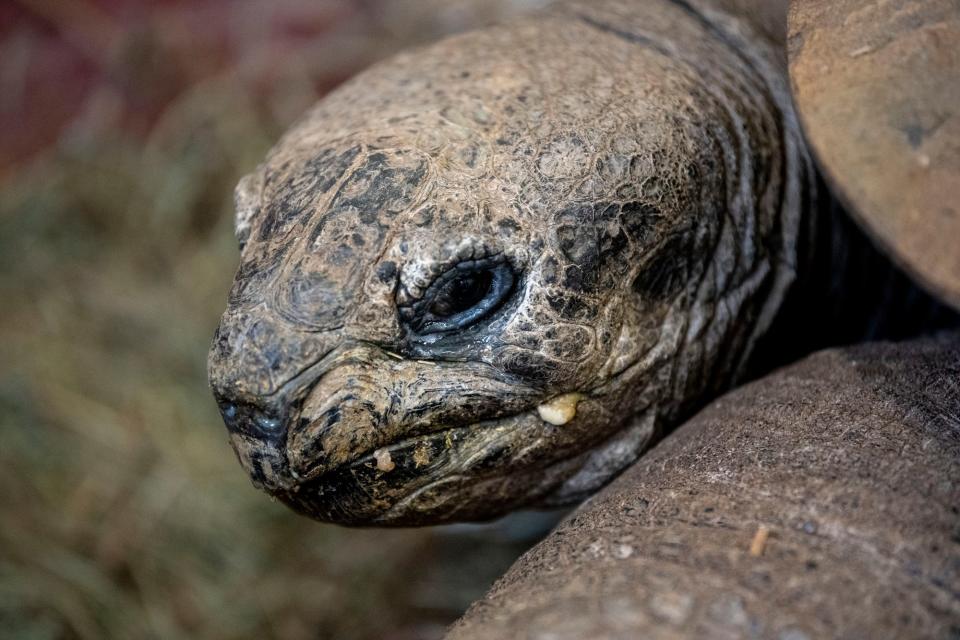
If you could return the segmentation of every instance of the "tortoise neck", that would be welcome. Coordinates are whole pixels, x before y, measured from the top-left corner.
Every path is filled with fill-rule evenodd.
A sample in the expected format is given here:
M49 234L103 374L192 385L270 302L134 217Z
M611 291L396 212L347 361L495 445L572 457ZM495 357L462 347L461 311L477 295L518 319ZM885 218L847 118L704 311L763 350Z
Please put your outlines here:
M825 197L813 213L818 217L817 252L808 271L823 303L823 318L826 325L825 338L834 344L880 339L903 339L958 324L958 316L924 291L876 245L833 197ZM818 186L821 193L829 193L821 180Z
M805 213L804 231L798 240L797 255L798 269L797 278L768 332L759 342L749 369L750 374L755 375L819 349L874 340L899 340L960 325L960 317L921 289L870 240L828 190L822 179L817 178L811 199Z

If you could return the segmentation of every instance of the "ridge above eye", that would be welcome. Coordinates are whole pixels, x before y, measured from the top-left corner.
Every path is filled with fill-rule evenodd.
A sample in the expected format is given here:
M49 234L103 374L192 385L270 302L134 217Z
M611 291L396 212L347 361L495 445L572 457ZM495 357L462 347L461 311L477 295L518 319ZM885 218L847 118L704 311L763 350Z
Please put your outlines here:
M429 287L422 300L415 306L412 327L416 332L422 334L443 333L470 326L487 316L501 306L513 289L515 277L510 265L502 261L496 263L468 261L457 265L443 274Z

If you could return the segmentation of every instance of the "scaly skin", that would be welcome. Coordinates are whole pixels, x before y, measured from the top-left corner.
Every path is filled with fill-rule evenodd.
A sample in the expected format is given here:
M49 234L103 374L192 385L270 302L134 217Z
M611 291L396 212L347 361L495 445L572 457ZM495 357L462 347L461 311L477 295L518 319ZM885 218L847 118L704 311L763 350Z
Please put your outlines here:
M346 524L406 525L492 517L522 505L569 503L595 490L636 459L652 440L737 379L796 276L798 239L814 176L798 132L782 69L782 50L746 21L679 1L636 2L583 0L507 25L458 36L378 65L331 94L286 135L238 189L238 234L243 245L241 265L209 357L210 379L241 462L256 484L312 518ZM508 294L491 312L454 331L436 332L424 315L443 278L458 266L514 280ZM577 410L570 421L556 426L542 419L537 407L570 393Z

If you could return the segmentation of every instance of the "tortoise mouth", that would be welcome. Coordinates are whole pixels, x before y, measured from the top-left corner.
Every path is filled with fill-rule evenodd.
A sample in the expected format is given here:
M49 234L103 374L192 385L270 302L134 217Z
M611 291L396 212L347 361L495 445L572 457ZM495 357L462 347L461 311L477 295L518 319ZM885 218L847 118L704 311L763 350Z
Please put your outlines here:
M352 457L312 478L302 480L290 490L285 490L278 497L296 510L319 520L348 525L383 524L406 525L457 519L457 515L440 515L462 491L448 491L442 496L431 496L430 505L417 505L417 497L439 483L445 486L471 484L480 476L492 474L504 456L506 443L497 444L503 438L489 437L492 431L504 428L504 423L514 423L530 413L524 412L513 416L443 428L417 435L407 436ZM467 442L476 445L478 440L488 440L486 447L466 447Z
M297 392L298 401L287 408L287 429L283 447L292 479L301 483L320 481L326 476L369 466L388 478L405 475L394 470L414 469L418 474L431 473L438 466L456 466L459 459L459 443L496 429L505 421L515 421L530 413L542 399L543 391L500 373L488 365L478 362L452 363L390 358L384 353L365 345L332 359Z
M605 433L614 421L603 395L566 393L582 400L585 410L557 421L557 408L545 415L545 391L504 379L484 366L454 367L403 360L391 361L367 346L328 355L285 386L287 398L297 398L284 408L282 437L266 438L247 427L232 440L241 462L258 486L297 511L318 520L347 525L421 525L448 521L489 519L510 510L536 502L570 474L556 471L610 434ZM384 362L389 362L391 377L384 378ZM243 414L241 422L249 422L254 416Z
M514 509L536 502L579 467L580 448L554 446L554 426L543 420L534 408L511 415L441 428L427 433L404 437L353 457L313 477L298 480L293 487L282 489L274 495L295 510L318 520L350 526L416 526L454 521L492 519Z

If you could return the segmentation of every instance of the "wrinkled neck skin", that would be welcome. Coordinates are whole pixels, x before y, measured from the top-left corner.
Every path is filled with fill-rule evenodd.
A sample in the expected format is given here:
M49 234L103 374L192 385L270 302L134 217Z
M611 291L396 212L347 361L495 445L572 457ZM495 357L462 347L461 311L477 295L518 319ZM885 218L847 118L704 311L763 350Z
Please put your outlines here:
M925 292L885 254L879 250L868 236L829 194L826 185L818 184L810 203L814 205L804 216L797 251L798 273L771 326L758 341L742 379L754 378L820 348L877 340L900 340L960 326L958 314Z
M758 2L754 0L666 0L649 12L628 1L566 2L559 12L617 40L658 51L677 65L669 71L695 75L699 81L691 87L692 119L703 118L693 155L713 156L718 180L710 188L703 184L695 223L701 242L668 250L681 265L671 264L671 271L683 273L684 289L658 317L650 312L648 295L637 285L626 301L634 315L625 317L621 330L649 336L654 317L656 338L638 344L618 343L613 356L631 363L611 381L614 393L625 396L616 410L633 416L612 438L583 455L580 469L544 500L559 505L588 496L631 462L656 439L720 392L756 372L755 345L781 317L780 310L807 265L796 249L804 244L803 234L815 233L825 190L818 189L812 162L802 141L788 89L784 53L786 2ZM649 278L658 270L647 267L639 270L636 283ZM805 292L806 301L816 294Z
M651 442L742 375L759 336L769 328L798 273L797 247L812 200L814 175L792 111L779 45L747 21L697 1L585 1L560 4L543 15L456 37L375 66L326 98L280 141L262 165L238 187L237 232L243 244L240 268L209 357L210 379L238 456L254 483L312 518L346 524L408 525L494 517L517 507L569 503L592 493L638 457ZM497 283L481 301L451 321L434 302L459 272Z

